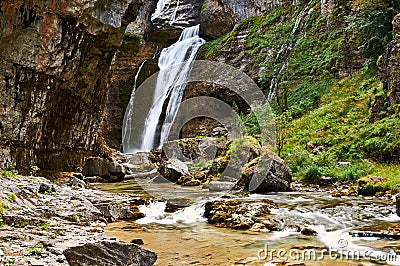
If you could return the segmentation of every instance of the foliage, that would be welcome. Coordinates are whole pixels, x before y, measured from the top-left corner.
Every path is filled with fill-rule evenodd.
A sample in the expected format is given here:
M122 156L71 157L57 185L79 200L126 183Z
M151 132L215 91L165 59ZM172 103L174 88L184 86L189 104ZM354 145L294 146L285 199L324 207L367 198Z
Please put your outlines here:
M11 178L15 177L18 173L18 171L16 169L16 163L12 163L8 168L0 172L1 176L7 178Z
M8 193L8 200L11 202L15 202L17 199L16 195L14 194L16 193Z
M0 215L3 215L4 213L4 209L8 208L8 206L3 202L4 201L0 199Z
M356 180L362 177L376 174L388 178L386 185L395 188L400 181L398 177L391 175L389 169L396 166L400 160L400 133L399 106L391 107L382 119L370 124L369 119L371 106L376 95L384 91L376 71L376 60L392 37L392 18L400 9L400 2L391 0L367 0L345 1L333 1L334 7L330 16L321 16L320 1L312 1L297 31L293 31L297 17L305 5L305 0L298 9L293 5L284 5L271 9L263 15L245 20L231 33L206 45L206 57L211 56L220 49L237 45L237 34L248 33L244 43L246 55L251 59L252 64L263 71L258 82L265 94L270 94L272 80L276 81L275 97L270 104L275 115L277 138L277 151L291 167L295 177L312 182L322 176L329 176L339 180ZM254 111L241 116L249 134L254 135L260 134L260 125ZM338 163L344 161L351 162L350 166L336 167ZM318 150L306 150L307 143L312 143ZM378 162L379 170L375 167Z
M358 48L366 54L367 58L365 65L369 67L374 67L379 56L383 53L384 47L392 38L392 25L391 23L394 16L400 9L400 4L398 1L386 0L363 0L361 1L356 1L354 5L356 9L356 15L347 16L346 18L348 23L347 31L353 33L350 41L359 44Z

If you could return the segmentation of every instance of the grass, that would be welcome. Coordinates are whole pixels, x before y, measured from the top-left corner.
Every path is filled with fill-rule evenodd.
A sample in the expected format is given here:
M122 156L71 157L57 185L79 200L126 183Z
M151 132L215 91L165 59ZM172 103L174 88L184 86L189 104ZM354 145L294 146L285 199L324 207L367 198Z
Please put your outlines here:
M8 200L11 202L15 202L17 199L17 195L16 197L15 193L8 193Z

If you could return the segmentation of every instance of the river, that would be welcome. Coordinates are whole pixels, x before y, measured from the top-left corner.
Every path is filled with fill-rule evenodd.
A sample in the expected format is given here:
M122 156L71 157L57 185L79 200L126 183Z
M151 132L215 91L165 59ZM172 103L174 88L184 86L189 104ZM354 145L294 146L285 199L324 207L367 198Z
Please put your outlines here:
M106 229L106 234L127 242L140 237L144 242L144 247L154 251L159 255L156 265L400 265L400 244L398 239L352 236L349 232L376 232L384 230L390 226L400 222L400 218L395 214L393 199L389 196L380 198L374 197L332 197L329 191L298 192L274 193L265 195L228 193L222 196L250 202L266 199L274 200L278 207L271 210L271 216L279 223L282 230L271 232L266 230L261 232L243 231L216 227L207 223L207 219L203 217L205 200L221 198L222 194L214 193L209 194L208 190L198 188L172 189L169 184L152 184L153 189L165 192L160 198L154 199L134 181L130 180L117 184L104 184L101 189L117 192L125 192L146 197L151 202L140 208L146 217L136 221L111 223ZM310 228L319 234L315 236L304 235L297 231L299 226ZM172 212L165 212L166 201L175 205L187 206Z

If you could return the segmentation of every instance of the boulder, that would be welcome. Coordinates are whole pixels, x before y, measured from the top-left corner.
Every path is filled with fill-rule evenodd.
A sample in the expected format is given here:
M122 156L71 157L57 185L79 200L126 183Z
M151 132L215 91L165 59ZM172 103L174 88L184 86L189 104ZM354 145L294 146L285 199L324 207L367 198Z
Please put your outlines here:
M153 252L142 248L134 244L126 244L121 242L111 241L104 241L96 243L87 243L83 246L79 246L66 249L63 253L70 265L89 266L95 265L130 266L147 266L154 265L157 258L157 255Z
M159 173L166 179L172 182L177 182L180 177L187 175L189 175L189 170L187 165L181 161L177 159L169 159L161 165L159 169Z
M223 181L211 181L209 184L209 191L214 191L218 192L223 191L228 191L232 189L235 185L235 183Z
M396 198L396 212L399 217L400 215L400 194L398 194Z
M103 177L108 175L109 170L108 161L102 158L98 157L91 157L86 160L82 170L83 175L90 177L93 176L98 176Z
M285 162L279 157L274 153L268 150L264 150L262 155L254 159L250 162L246 164L242 172L242 179L239 183L246 189L250 191L258 193L262 193L284 191L289 191L292 180L292 174L291 170Z
M202 33L206 38L211 39L215 39L228 33L232 30L239 19L231 8L222 2L213 0L206 0L203 8L201 14L201 27Z
M243 230L249 229L253 227L256 221L266 219L269 217L270 212L270 208L273 208L277 206L273 202L269 200L265 200L258 202L242 202L238 200L217 200L205 203L205 211L204 215L207 219L209 224L214 224L217 226Z

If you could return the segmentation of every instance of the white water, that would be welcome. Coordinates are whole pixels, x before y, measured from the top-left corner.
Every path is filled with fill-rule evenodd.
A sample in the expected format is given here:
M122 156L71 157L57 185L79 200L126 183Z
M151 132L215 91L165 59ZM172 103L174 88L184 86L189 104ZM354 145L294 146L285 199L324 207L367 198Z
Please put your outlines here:
M156 18L161 14L169 0L159 0L157 4L157 6L155 12L153 13L151 18L152 20Z
M204 213L204 206L205 202L202 201L195 204L177 211L173 213L166 213L165 210L166 206L166 202L152 202L147 205L142 205L138 207L141 212L146 216L136 221L139 224L150 224L154 223L158 224L169 225L177 224L178 223L189 224L206 221L207 220L203 217Z
M199 25L184 29L178 41L171 46L162 50L158 64L160 69L153 98L152 106L147 116L141 143L140 151L149 151L157 145L160 145L167 140L170 129L178 110L189 75L199 47L206 42L199 37ZM157 143L154 143L158 133L157 128L164 104L167 99L169 100L163 125L161 131L161 136Z
M128 110L126 114L125 115L125 126L123 127L122 138L125 142L127 140L129 141L132 137L132 129L131 131L132 126L133 108L135 97L137 86L137 80L142 69L147 60L146 60L144 61L143 61L138 70L135 76L133 88L127 110Z

